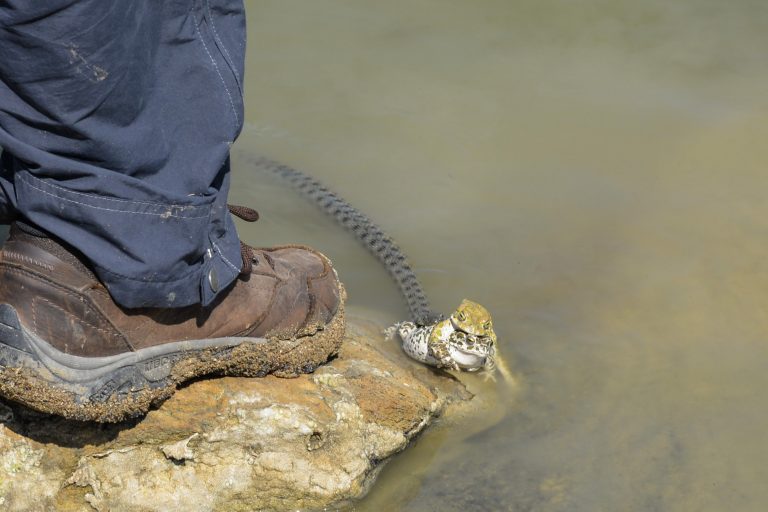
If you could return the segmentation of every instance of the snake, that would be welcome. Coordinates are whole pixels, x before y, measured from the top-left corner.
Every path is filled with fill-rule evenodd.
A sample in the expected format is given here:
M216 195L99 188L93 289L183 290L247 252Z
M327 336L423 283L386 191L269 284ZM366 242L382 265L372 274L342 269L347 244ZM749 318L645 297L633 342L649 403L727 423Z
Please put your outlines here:
M384 332L390 339L396 335L401 339L404 352L416 361L441 369L473 372L482 371L492 379L494 370L500 369L505 378L509 378L509 374L497 351L497 338L490 313L481 305L466 298L449 316L433 310L422 286L401 248L384 230L363 213L311 175L290 166L262 156L249 156L249 162L256 170L274 174L353 234L358 241L381 262L398 286L409 310L410 320L398 322Z

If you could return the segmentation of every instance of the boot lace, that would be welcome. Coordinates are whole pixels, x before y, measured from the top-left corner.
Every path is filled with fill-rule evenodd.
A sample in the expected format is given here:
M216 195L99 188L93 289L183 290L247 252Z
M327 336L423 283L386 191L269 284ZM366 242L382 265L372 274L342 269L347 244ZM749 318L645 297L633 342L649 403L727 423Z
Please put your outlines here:
M240 274L245 275L252 273L254 257L253 248L246 244L240 239L240 247L242 262ZM256 210L245 206L228 204L228 209L230 213L247 222L254 222L259 219L259 215Z

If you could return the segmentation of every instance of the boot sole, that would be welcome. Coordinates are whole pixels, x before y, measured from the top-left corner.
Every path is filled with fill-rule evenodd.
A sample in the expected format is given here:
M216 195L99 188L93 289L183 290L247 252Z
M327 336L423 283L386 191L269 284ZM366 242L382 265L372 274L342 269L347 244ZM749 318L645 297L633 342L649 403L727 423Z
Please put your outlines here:
M291 377L311 372L338 352L344 333L344 312L343 300L331 322L310 334L289 339L244 337L230 337L173 342L109 357L79 357L62 352L23 326L14 308L7 304L0 304L0 395L39 411L81 421L116 422L146 414L150 408L171 396L180 384L195 378L210 375L261 377L271 374L282 377Z

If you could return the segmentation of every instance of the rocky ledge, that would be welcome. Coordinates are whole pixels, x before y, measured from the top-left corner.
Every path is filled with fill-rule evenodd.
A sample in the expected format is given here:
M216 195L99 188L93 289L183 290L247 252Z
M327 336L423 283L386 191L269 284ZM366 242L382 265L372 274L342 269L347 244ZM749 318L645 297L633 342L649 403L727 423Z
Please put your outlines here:
M10 511L46 510L67 511L156 511L179 510L212 511L286 510L336 508L364 495L384 461L401 450L450 404L470 399L471 395L458 380L410 361L390 342L384 342L377 328L361 321L350 322L340 356L310 374L293 379L270 377L260 379L220 378L197 381L178 391L171 399L139 421L114 425L79 423L36 413L15 404L0 403L0 509Z

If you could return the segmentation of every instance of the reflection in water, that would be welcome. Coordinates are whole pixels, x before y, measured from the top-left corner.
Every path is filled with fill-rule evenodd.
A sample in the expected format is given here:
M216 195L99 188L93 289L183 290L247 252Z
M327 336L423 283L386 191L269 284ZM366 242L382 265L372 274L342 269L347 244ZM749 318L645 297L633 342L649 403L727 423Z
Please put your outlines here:
M768 414L765 405L768 351L768 202L764 199L768 159L766 29L765 2L545 0L433 0L373 2L263 0L250 3L247 125L235 149L233 202L255 205L263 215L259 224L243 227L244 237L265 244L304 241L331 254L350 292L350 311L387 324L407 314L385 272L353 239L287 189L238 165L239 156L261 153L314 173L384 225L408 252L437 308L449 312L466 296L487 306L494 315L501 345L523 382L518 393L465 376L475 391L495 398L481 415L427 434L384 470L380 481L356 510L764 510L767 505Z

